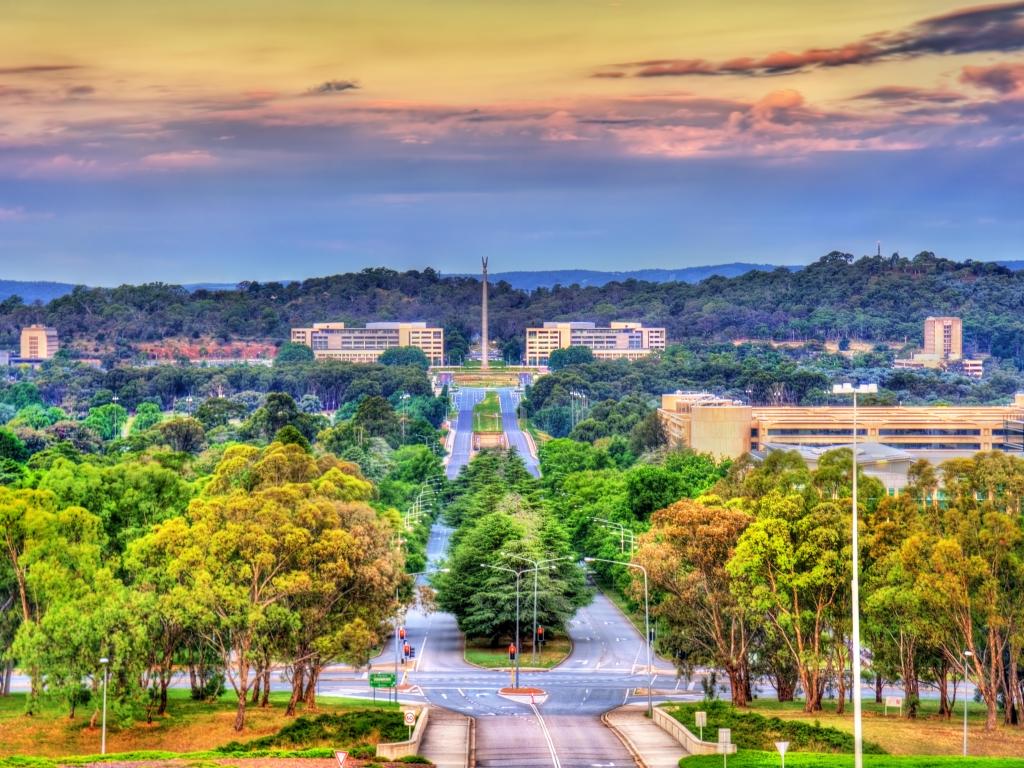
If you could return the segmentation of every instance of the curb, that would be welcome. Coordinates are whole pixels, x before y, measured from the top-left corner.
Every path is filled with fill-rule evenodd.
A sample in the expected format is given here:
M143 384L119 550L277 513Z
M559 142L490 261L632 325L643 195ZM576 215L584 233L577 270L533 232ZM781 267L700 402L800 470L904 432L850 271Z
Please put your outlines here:
M640 768L649 768L648 764L646 763L633 742L621 731L612 724L607 716L614 710L609 710L602 714L600 719L603 725L609 729L620 741L625 747L633 759Z
M466 764L467 768L476 768L476 717L469 717L469 742L467 752L467 760Z

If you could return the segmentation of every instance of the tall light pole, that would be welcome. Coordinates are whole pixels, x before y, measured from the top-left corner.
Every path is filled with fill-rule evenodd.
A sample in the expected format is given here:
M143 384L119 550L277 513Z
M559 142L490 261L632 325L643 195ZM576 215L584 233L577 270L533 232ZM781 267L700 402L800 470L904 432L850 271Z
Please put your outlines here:
M652 663L652 641L649 617L649 601L648 574L646 568L638 564L613 560L604 558L585 557L583 561L588 563L597 562L606 562L639 570L643 573L644 593L645 631L646 636L645 640L648 672L649 677L648 694L648 716L653 716L653 696L652 692L654 681L654 675Z
M106 754L106 722L107 700L107 692L109 672L109 661L108 657L101 657L99 660L103 668L103 686L102 709L101 744L101 754Z
M968 700L967 696L968 676L967 670L968 658L973 657L973 652L969 650L963 650L963 666L964 672L963 677L964 683L963 700L964 704L963 708L964 712L963 723L963 756L968 757Z
M536 665L537 659L538 617L537 613L538 609L538 577L541 566L548 565L550 571L555 569L553 563L561 561L573 559L571 556L566 556L536 560L517 554L509 554L508 556L522 560L529 563L535 567L531 569L534 573L533 598L533 638L531 644L532 662Z
M516 596L515 627L514 640L516 652L514 672L514 688L519 688L520 678L520 661L521 657L520 634L520 586L521 576L527 570L518 570L502 566L498 566L489 564L481 564L481 567L504 571L511 573L515 576L516 582Z
M862 692L860 688L861 671L860 619L859 612L859 558L857 468L857 442L858 434L857 411L857 395L878 393L877 385L872 383L855 386L849 383L833 385L833 393L839 395L851 395L853 410L852 451L852 556L851 606L852 618L851 661L852 684L854 692L854 734L855 768L863 768Z

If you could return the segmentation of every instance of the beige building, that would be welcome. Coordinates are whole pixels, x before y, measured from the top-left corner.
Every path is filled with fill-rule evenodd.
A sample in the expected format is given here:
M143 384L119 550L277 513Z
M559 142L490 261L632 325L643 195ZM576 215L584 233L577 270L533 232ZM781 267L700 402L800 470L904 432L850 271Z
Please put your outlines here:
M22 329L20 340L20 357L24 360L44 360L53 358L59 348L59 342L57 330L51 327L34 324Z
M914 353L911 358L894 360L894 367L898 369L961 369L966 376L982 377L985 363L980 359L964 358L963 351L962 319L955 317L930 317L924 321L924 344L922 352Z
M963 357L962 334L962 320L957 317L930 317L925 318L924 327L924 345L922 350L924 354L938 357L945 360L957 360Z
M597 359L625 359L634 360L666 348L666 333L664 328L647 328L636 322L615 321L606 328L597 326L592 322L545 322L542 327L526 328L526 366L547 366L552 351L575 346L590 348Z
M836 447L851 443L854 411L850 405L813 407L753 406L703 393L678 392L663 395L659 414L670 444L722 457L737 457L749 451L781 446ZM858 408L857 440L903 450L916 458L924 457L939 461L952 457L993 450L1024 450L1024 394L1018 394L1010 406L906 406L892 407L862 406Z
M290 341L312 347L315 359L333 359L356 363L372 363L387 349L399 347L417 347L425 353L431 365L442 365L444 352L444 329L429 326L424 322L380 322L368 323L362 328L350 328L340 323L318 323L306 328L292 328Z

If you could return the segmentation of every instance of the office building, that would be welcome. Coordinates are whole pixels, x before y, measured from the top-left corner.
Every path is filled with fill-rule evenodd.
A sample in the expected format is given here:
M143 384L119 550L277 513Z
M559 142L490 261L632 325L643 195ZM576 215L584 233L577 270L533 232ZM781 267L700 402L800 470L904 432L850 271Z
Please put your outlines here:
M331 359L357 363L372 363L387 349L399 347L417 347L423 351L432 365L442 365L444 349L443 329L429 326L424 322L381 322L367 323L363 328L348 328L343 322L333 323L317 323L305 328L292 328L290 341L311 347L316 359Z
M978 378L984 374L984 360L963 357L963 345L962 322L958 317L930 317L924 321L924 345L922 351L914 353L910 358L898 359L893 362L896 369L936 369L960 371L966 375Z
M553 351L574 346L589 348L597 359L622 359L634 360L666 348L666 334L664 328L647 328L636 322L617 321L611 323L609 327L598 327L592 322L545 322L542 327L526 328L526 365L531 366L546 366Z
M47 326L34 324L22 329L20 341L20 358L25 361L35 361L52 359L59 349L59 342L57 330Z
M853 424L852 405L801 407L777 406L754 406L704 393L677 392L663 395L659 415L670 444L722 457L735 458L747 452L780 447L834 448L851 444ZM968 456L980 451L1002 450L1024 452L1024 394L1017 394L1010 406L859 406L857 430L858 442L873 443L904 451L913 457L939 461L958 456Z

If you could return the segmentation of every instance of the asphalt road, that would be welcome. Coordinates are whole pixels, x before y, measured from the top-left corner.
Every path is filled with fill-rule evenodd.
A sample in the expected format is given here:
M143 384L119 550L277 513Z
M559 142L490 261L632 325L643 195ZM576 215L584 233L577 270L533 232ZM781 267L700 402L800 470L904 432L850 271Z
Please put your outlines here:
M469 462L472 451L472 440L473 426L472 422L473 406L484 399L485 390L478 388L463 388L454 393L455 404L458 409L458 415L454 427L454 436L451 453L446 471L448 479L453 479L457 477L462 467Z
M643 639L605 597L599 594L591 605L580 610L568 626L574 649L567 661L550 672L521 672L521 685L538 687L548 692L546 699L534 704L506 699L497 690L512 683L509 672L480 669L464 661L463 640L453 616L443 613L426 614L413 607L404 619L408 642L416 648L416 662L399 668L408 687L401 693L404 700L424 701L476 718L476 754L478 766L551 766L555 768L620 768L636 765L617 737L600 722L600 714L629 700L637 700L634 689L648 686ZM321 688L321 694L366 695L365 675L344 675ZM426 547L431 569L443 559L451 529L437 523ZM669 664L662 662L656 684L660 688L677 688L679 682ZM393 640L379 658L373 661L373 669L388 671L394 667ZM528 664L528 651L520 660Z
M516 412L519 400L519 393L511 388L500 388L498 392L502 416L503 428L508 440L509 447L517 451L524 461L529 472L535 477L540 477L540 472L537 458L532 455L527 438L521 429L516 416Z

